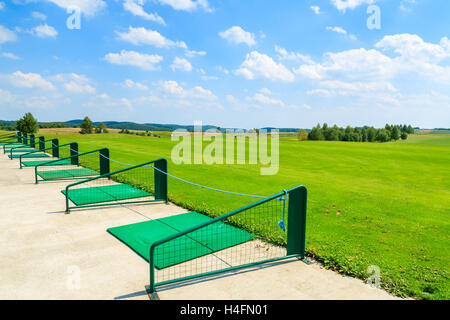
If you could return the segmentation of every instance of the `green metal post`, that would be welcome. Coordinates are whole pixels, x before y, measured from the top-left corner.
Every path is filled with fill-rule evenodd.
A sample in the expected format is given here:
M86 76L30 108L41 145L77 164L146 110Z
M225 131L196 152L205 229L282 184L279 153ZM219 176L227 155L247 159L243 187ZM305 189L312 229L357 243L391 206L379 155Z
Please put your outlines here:
M59 158L59 140L57 139L52 139L52 156L58 158Z
M78 148L78 143L75 142L70 144L70 148L71 164L74 165L79 165Z
M18 132L17 135L18 142L21 143L22 141L22 133L20 132Z
M35 135L33 134L31 135L30 136L30 146L33 148L35 148Z
M306 224L307 200L307 191L306 187L302 186L302 187L289 191L288 216L287 245L287 255L299 254L302 260L305 255L305 246Z
M102 175L110 173L110 154L109 149L105 148L103 149L101 149L99 153L100 153L100 175Z
M28 138L27 133L23 133L23 142L26 146L28 143Z
M42 151L45 149L45 138L44 136L40 136L39 139L39 150Z
M156 161L154 165L157 170L154 170L154 174L155 194L155 199L161 200L165 200L166 204L168 203L168 193L167 174L163 174L168 172L167 171L167 160L165 159L161 159L157 161Z

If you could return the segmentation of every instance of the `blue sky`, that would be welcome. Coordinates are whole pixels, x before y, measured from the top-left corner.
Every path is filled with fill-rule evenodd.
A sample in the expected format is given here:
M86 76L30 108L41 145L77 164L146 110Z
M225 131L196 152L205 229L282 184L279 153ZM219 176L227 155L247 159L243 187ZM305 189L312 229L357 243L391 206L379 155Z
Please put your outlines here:
M380 127L387 123L406 123L422 127L450 127L450 18L450 1L440 0L316 0L294 1L229 0L225 1L201 0L0 0L0 119L11 120L19 118L26 112L31 112L41 121L64 121L88 116L95 121L107 120L145 122L191 124L195 121L227 127L311 127L318 123L345 125L372 125ZM69 7L80 10L80 29L68 28L67 21L76 11L67 12Z

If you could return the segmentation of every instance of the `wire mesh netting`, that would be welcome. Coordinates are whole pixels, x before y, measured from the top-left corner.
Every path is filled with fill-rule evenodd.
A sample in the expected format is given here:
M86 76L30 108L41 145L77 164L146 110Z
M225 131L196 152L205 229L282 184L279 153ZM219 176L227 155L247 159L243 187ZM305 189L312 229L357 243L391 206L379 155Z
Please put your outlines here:
M84 180L77 184L72 184L62 191L70 202L66 202L67 209L73 208L71 203L78 207L97 205L104 205L121 204L141 202L155 201L154 193L155 187L154 171L153 167L143 166L135 168L130 168L124 165L122 169L111 173L106 176L101 176L91 179ZM80 164L89 168L94 169L91 165L80 161ZM116 164L115 168L119 168Z
M155 267L155 284L162 284L176 280L215 272L226 269L244 265L248 265L279 258L286 257L286 247L275 243L281 243L286 240L286 234L280 226L283 216L284 201L280 197L240 212L228 218L214 222L206 226L185 234L155 247L153 259ZM187 230L178 224L180 231Z
M59 151L60 159L47 162L37 162L35 172L36 184L40 181L85 179L88 177L96 176L100 175L100 155L99 151L92 152L88 153L78 154L76 149L72 149L70 145L61 147Z

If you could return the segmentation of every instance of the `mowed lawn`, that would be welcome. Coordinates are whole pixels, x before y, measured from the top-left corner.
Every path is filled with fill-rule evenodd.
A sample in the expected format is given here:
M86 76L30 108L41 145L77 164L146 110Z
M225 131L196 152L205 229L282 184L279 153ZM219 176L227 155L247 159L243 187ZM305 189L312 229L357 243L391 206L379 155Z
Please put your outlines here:
M169 137L155 138L113 133L86 135L70 133L60 134L46 131L46 138L59 137L60 143L79 142L81 152L108 146L112 159L131 164L137 164L163 157L169 159L169 173L194 182L216 188L243 193L267 196L303 183L308 189L307 253L329 267L351 276L366 279L373 273L367 273L368 266L375 266L379 268L383 288L397 295L428 299L450 299L449 273L450 251L450 135L428 135L412 136L406 141L391 143L362 143L298 141L294 138L281 138L280 143L280 168L277 175L261 177L259 165L175 165L171 160L171 151L176 142L172 142ZM170 200L185 207L214 215L222 214L254 201L250 198L242 198L197 188L169 178L169 192Z

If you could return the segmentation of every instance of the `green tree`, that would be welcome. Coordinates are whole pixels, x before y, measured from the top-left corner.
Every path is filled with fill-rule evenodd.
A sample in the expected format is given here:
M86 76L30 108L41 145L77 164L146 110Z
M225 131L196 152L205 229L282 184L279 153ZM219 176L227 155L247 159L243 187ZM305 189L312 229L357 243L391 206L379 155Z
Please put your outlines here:
M96 133L108 133L108 131L106 125L102 122L97 126L96 131Z
M81 130L80 133L83 134L91 134L93 131L93 124L91 120L86 116L80 126Z
M391 135L390 133L391 139L391 140L395 140L396 141L400 139L400 131L398 126L393 126L391 130Z
M370 127L369 129L368 127L367 134L367 140L368 142L372 142L376 141L376 131L374 127Z
M386 142L390 141L390 134L388 130L386 129L378 129L376 133L376 141L382 142Z
M307 140L308 138L308 134L305 129L301 129L300 131L299 129L298 135L298 139L301 141Z
M366 126L364 126L361 131L361 141L363 142L367 142L368 140L368 127Z
M31 113L26 113L22 118L17 121L16 126L17 130L28 134L32 134L37 132L38 130L38 123Z
M308 134L308 140L324 140L324 137L319 123L316 127L312 128L312 129Z
M414 128L410 125L408 125L406 131L408 134L414 134Z
M401 135L401 139L403 140L407 140L408 136L409 135L405 132L402 132Z

